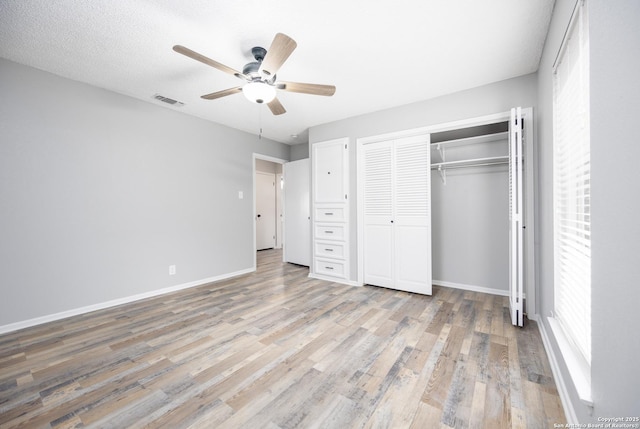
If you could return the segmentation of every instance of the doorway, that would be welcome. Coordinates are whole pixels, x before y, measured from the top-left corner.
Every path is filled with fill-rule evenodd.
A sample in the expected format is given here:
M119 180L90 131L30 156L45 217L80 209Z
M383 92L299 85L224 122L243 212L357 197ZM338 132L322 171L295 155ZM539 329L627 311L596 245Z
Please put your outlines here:
M282 164L287 161L258 154L254 154L254 244L255 251L270 249L278 249L282 247L282 237L283 207L281 187L282 177Z

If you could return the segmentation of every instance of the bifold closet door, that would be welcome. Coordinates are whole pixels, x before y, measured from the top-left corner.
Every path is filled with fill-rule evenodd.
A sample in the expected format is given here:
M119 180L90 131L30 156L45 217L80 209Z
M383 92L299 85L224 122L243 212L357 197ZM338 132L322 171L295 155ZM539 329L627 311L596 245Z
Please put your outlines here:
M509 294L512 325L523 327L524 283L524 245L523 222L524 218L523 211L523 132L521 108L513 108L511 112L509 127L509 249L510 256L509 273L509 281L510 287Z
M368 144L363 148L364 164L364 282L370 284L424 294L431 294L431 224L430 201L430 159L429 136L418 136Z
M394 251L393 222L393 141L384 141L365 145L363 154L364 158L364 235L363 239L364 249L364 283L391 288L395 286L393 259Z
M429 135L398 140L395 143L394 171L395 175L394 198L395 255L396 277L396 288L403 290L424 294L431 295L432 291L431 260L431 228L430 195L431 186L430 179L430 156Z

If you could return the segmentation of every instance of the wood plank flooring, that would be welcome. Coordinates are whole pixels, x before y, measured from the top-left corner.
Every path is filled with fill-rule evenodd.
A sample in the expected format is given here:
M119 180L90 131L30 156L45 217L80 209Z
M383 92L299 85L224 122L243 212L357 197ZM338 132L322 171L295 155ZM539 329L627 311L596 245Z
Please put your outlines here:
M440 287L429 297L374 287L354 287L307 278L307 268L281 263L281 251L259 251L257 272L243 276L55 322L0 336L0 428L70 428L93 427L118 428L481 428L547 428L566 421L536 324L530 321L523 330L510 326L507 298Z

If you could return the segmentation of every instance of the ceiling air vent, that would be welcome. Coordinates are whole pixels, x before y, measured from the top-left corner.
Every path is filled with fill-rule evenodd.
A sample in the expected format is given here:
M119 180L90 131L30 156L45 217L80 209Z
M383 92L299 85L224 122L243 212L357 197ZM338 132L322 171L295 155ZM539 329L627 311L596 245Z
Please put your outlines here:
M160 94L156 94L152 97L155 99L163 102L169 104L179 107L184 105L184 103L178 101L161 95Z

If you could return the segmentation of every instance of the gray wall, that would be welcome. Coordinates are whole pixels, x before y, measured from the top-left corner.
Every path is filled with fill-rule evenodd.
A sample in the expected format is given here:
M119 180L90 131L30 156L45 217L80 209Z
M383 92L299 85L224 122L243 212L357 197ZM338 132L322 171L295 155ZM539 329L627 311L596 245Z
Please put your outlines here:
M539 89L538 133L539 165L538 235L540 244L538 258L539 302L542 321L550 337L571 397L572 406L580 423L596 422L598 417L640 416L640 371L637 361L640 354L640 337L636 331L640 323L638 308L640 301L640 225L638 221L640 182L637 168L640 152L637 125L640 114L640 31L637 23L640 18L640 2L633 0L587 0L589 12L590 52L592 227L592 393L595 406L591 416L588 408L579 401L547 321L553 308L553 238L552 183L552 68L573 8L575 0L557 0L538 75Z
M535 73L425 101L309 128L310 144L317 142L348 136L351 142L350 153L350 196L350 218L352 227L350 233L350 255L351 265L350 279L355 280L357 276L356 201L356 139L359 138L473 118L499 113L508 112L510 108L517 106L534 107L534 118L537 99L537 79ZM466 239L461 231L453 229L445 235L455 242L464 242ZM459 263L469 266L474 264L479 265L471 271L482 271L477 259L466 258ZM441 266L436 259L434 266ZM453 281L446 278L439 278L444 281ZM487 199L486 204L492 203Z
M282 164L264 160L262 159L256 159L255 164L256 162L256 171L259 171L267 173L278 174L282 173Z
M0 210L0 326L251 268L254 264L252 202L252 152L284 159L290 155L288 146L185 115L181 113L0 59ZM177 275L169 276L167 267L172 264L177 265ZM238 199L238 191L244 191L244 199Z
M290 160L292 161L309 158L309 147L308 143L303 143L299 144L293 145L290 148Z

